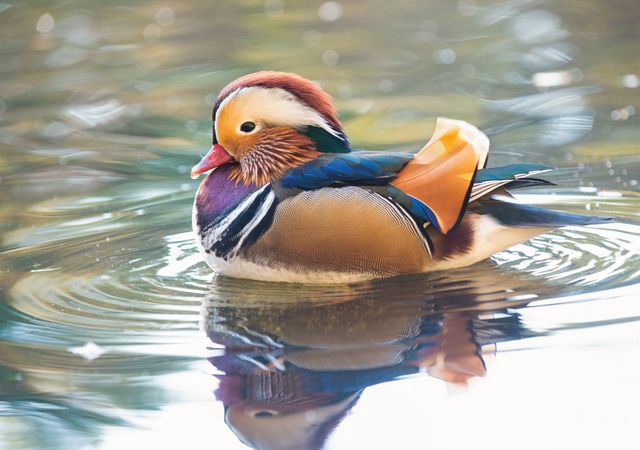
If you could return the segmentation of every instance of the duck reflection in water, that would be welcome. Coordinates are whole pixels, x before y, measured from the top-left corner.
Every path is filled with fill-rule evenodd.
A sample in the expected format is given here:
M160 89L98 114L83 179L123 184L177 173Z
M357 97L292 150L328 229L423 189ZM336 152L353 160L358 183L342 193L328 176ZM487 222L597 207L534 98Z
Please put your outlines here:
M497 342L531 336L532 332L523 327L515 308L525 305L522 301L504 300L519 281L511 277L502 280L495 272L474 281L444 277L435 282L428 279L386 280L353 286L308 287L243 281L242 287L227 279L218 278L213 294L205 303L205 329L212 342L224 346L224 353L209 360L217 370L220 383L214 395L225 406L225 421L242 442L257 449L319 449L357 401L366 387L422 372L450 383L463 384L486 373L485 359Z

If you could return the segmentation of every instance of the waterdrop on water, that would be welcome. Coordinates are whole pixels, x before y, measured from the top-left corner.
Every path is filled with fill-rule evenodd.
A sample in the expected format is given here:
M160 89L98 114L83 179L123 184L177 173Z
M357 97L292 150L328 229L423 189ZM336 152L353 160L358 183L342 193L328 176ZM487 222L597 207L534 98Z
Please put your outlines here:
M175 16L173 9L166 7L161 7L156 13L154 17L157 24L164 26L169 26L174 22Z
M36 24L36 30L41 33L48 33L52 31L55 25L55 21L52 15L48 13L44 13L46 14L41 15Z
M635 74L625 74L622 78L622 83L624 87L629 88L636 88L640 86L640 81L639 77Z
M434 52L434 58L435 62L442 64L453 64L456 60L456 56L457 58L456 52L452 49L448 48L444 48Z
M155 41L160 38L162 34L162 30L157 23L149 23L143 30L142 34L145 40L150 41Z
M319 7L318 12L319 17L324 21L330 22L335 21L342 17L343 11L343 7L339 2L335 1L329 1L324 3Z
M323 53L321 58L322 58L323 63L328 66L333 66L337 64L339 60L339 55L336 51L332 49L328 49Z
M74 347L68 347L67 350L71 353L76 354L88 361L92 361L98 358L107 352L105 349L99 346L93 342L90 341L82 346Z

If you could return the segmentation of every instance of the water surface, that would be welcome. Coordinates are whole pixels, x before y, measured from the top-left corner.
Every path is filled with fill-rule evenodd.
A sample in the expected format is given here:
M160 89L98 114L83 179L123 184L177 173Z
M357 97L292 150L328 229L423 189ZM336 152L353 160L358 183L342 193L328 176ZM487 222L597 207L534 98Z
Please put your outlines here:
M462 448L631 449L636 441L640 390L639 302L640 247L639 80L640 10L632 0L472 2L402 1L342 1L97 2L0 2L0 409L0 448L13 449L242 449ZM428 139L438 115L477 123L492 138L490 165L529 161L559 167L550 177L558 187L519 193L520 200L554 209L615 217L611 224L561 229L521 244L472 267L443 273L351 285L313 286L260 283L217 277L201 262L190 233L191 204L197 184L187 173L210 144L210 110L218 90L238 75L261 69L292 70L317 81L334 96L346 129L356 148L415 151Z

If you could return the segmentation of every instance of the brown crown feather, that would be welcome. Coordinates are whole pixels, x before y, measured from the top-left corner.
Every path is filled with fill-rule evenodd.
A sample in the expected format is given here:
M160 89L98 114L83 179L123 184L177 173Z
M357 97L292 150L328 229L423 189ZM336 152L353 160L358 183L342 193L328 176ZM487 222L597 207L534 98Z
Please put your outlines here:
M335 131L344 136L344 131L338 117L330 95L325 92L316 84L296 74L283 72L267 71L260 71L243 76L228 84L220 93L217 98L213 111L213 115L214 121L216 112L223 100L230 94L238 89L247 87L256 86L268 88L279 88L287 91L292 94L305 104L319 113Z

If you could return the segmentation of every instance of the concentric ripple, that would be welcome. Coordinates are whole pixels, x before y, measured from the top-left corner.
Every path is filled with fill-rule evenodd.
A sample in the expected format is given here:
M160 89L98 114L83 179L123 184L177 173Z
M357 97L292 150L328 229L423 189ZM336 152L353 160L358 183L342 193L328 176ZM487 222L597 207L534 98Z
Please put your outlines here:
M561 296L589 292L593 294L633 283L640 273L640 226L622 220L598 226L564 228L538 237L496 255L491 259L471 267L443 273L345 286L295 286L283 284L268 284L220 278L212 286L210 270L201 262L189 231L162 236L163 227L155 227L146 233L123 226L122 236L104 239L105 230L84 240L74 239L67 248L63 271L53 261L49 267L35 268L19 277L8 291L9 303L25 322L47 323L48 336L31 336L30 341L58 341L66 335L79 336L111 342L138 344L144 342L174 342L197 333L202 298L228 304L300 302L331 303L364 296L403 299L409 302L430 297L446 308L447 298L474 297L474 306L463 306L484 309L513 300ZM45 255L51 248L50 242L20 248L19 258L29 259L31 254ZM615 206L602 201L600 213L615 212ZM80 234L83 227L95 230L94 221L75 225ZM557 196L537 197L536 203L558 201ZM632 211L638 202L636 197L624 198ZM586 206L594 199L581 195L579 201ZM151 241L152 245L146 249L139 243Z
M604 199L579 193L570 200L549 195L526 199L545 206L578 211L599 200L597 213L615 215L618 219L605 225L559 229L512 248L474 266L452 271L347 285L297 285L257 282L216 276L203 264L190 231L184 229L191 199L189 195L163 195L142 207L139 198L123 208L144 213L102 212L95 220L75 221L64 215L46 229L48 240L13 234L2 270L10 277L4 294L7 300L1 311L10 325L0 328L1 354L6 373L39 392L61 391L89 397L98 395L120 408L129 400L112 396L107 386L124 377L133 390L139 378L145 381L145 392L154 392L156 382L144 374L160 375L193 370L194 364L206 363L203 358L233 353L232 339L255 348L277 348L264 354L236 353L247 363L257 367L278 366L281 356L308 369L380 367L401 362L404 352L419 341L425 323L441 324L439 317L476 317L478 322L511 311L505 325L519 321L527 325L511 332L497 328L475 330L480 341L514 340L581 327L631 320L636 312L629 299L640 274L640 226L632 222L639 201L635 196ZM78 413L105 424L115 419L93 399ZM221 374L219 369L199 366L199 370ZM83 359L92 363L76 374ZM60 386L60 379L68 380L72 387ZM37 361L29 355L37 348ZM23 406L12 403L13 412ZM42 397L39 401L59 401Z
M638 262L640 258L639 233L638 225L619 223L580 228L569 228L534 239L524 244L515 247L495 257L495 260L513 269L529 271L534 275L553 282L581 287L592 286L601 289L619 284L624 284L636 279L640 273Z

